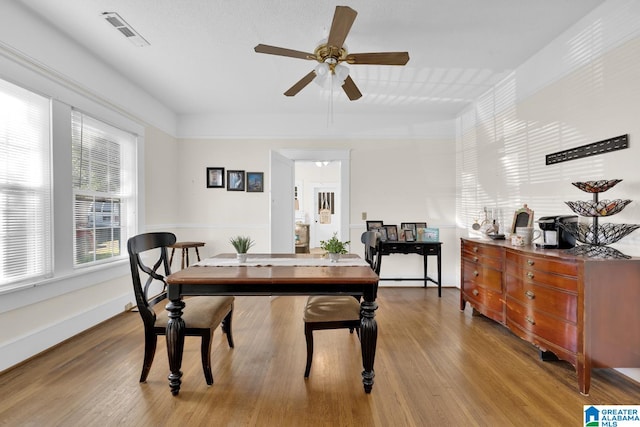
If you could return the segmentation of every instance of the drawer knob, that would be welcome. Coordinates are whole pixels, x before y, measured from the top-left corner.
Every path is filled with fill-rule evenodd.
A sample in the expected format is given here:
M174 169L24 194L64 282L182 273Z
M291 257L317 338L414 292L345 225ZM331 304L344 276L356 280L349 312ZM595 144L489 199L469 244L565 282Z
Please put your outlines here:
M535 321L532 317L528 316L527 317L526 315L525 320L532 325L535 325Z
M529 266L533 266L535 264L534 260L530 259L529 260L528 258L527 263Z
M478 252L479 248L478 250L478 247L473 247L473 252Z
M525 296L530 299L533 300L535 297L535 293L533 291L529 290L528 289L525 293Z
M534 273L530 272L529 273L528 271L527 276L529 279L533 279L534 277Z
M472 293L474 296L478 296L479 295L479 291L476 289L475 288L472 292Z
M473 273L473 274L475 277L479 276L479 273L476 269Z
M477 263L479 259L477 258L479 257L473 257L473 261Z

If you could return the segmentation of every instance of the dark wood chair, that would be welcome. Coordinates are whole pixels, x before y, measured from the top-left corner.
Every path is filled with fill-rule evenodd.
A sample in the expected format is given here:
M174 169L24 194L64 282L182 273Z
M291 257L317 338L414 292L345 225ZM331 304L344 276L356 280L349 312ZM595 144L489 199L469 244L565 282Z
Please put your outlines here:
M156 304L167 300L166 282L164 278L170 274L167 247L176 243L176 235L165 232L140 234L129 239L127 246L129 255L132 278L137 307L144 324L145 346L144 359L140 382L145 382L151 367L155 354L158 335L166 335L168 316L163 304ZM199 296L186 299L182 317L185 323L185 336L201 336L201 354L203 370L207 384L212 386L213 380L211 369L211 345L215 328L222 323L222 331L226 334L229 347L234 348L231 328L234 300L234 296ZM153 264L144 261L148 259L154 261ZM145 280L142 284L141 273Z
M304 311L305 334L307 349L307 358L304 378L309 377L313 356L313 331L329 329L348 329L352 332L356 330L359 336L360 318L360 296L313 295L308 298ZM361 239L365 247L365 259L376 273L380 273L381 252L379 248L379 233L374 231L368 231L362 234Z

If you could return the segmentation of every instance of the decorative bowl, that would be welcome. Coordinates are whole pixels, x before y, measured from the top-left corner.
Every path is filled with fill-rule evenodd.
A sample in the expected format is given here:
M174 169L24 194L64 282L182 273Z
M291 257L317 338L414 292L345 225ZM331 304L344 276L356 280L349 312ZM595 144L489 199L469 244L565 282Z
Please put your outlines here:
M598 193L606 191L614 186L618 183L622 181L622 179L615 179L611 180L601 180L593 181L577 182L573 182L572 184L582 190L589 193Z
M592 258L611 259L627 259L631 258L631 257L611 247L603 246L597 246L586 244L582 245L579 245L567 250L567 252L573 255L584 256Z
M569 201L565 202L572 210L574 212L579 215L589 217L598 217L614 215L622 211L631 201L630 199L615 199L616 200L586 201Z
M579 242L587 244L599 246L613 244L640 227L640 225L634 224L618 224L610 223L600 224L596 227L597 233L592 225L581 223L560 223L560 226L576 238Z

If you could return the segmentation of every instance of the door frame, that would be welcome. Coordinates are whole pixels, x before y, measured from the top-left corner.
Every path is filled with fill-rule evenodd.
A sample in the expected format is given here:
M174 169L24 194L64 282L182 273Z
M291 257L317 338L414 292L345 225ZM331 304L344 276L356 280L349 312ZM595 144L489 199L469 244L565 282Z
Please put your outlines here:
M342 241L349 240L350 232L349 222L350 214L350 196L349 192L350 186L350 149L324 149L310 148L308 149L274 149L272 150L289 159L294 161L298 160L303 161L340 161L340 181L339 185L340 189L339 203L341 203L340 220L340 238ZM295 219L293 219L290 224L280 224L283 228L288 227L288 229L294 230L295 224ZM290 221L290 218L283 218L282 221ZM295 175L292 184L295 187ZM279 167L272 163L271 167Z

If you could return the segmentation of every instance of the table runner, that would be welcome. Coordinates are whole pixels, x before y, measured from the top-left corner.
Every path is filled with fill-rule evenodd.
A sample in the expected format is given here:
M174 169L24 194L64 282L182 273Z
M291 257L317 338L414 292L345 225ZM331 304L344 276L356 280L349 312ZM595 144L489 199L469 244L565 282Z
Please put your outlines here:
M274 258L249 255L246 262L241 263L235 258L207 258L192 265L195 266L216 266L220 267L229 266L235 266L258 267L262 266L266 267L271 266L330 266L370 266L363 258L342 258L335 262L331 262L328 257L298 258L300 257L282 258Z

